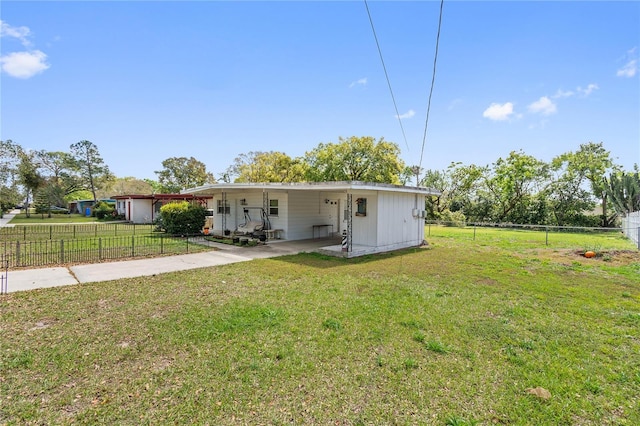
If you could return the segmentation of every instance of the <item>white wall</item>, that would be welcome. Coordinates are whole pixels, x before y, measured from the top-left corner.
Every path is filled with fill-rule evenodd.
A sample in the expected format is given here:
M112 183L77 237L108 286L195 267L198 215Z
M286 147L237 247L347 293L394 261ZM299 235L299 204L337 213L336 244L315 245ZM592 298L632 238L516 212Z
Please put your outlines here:
M359 191L353 192L352 199L352 245L377 246L378 234L377 224L378 218L378 199L379 197L377 192L372 192ZM358 209L357 198L366 198L366 216L356 216Z
M227 202L230 208L230 213L226 217L226 228L232 232L245 222L244 207L263 207L263 193L261 192L227 193L226 196ZM269 216L270 225L272 229L280 229L284 230L285 238L287 233L288 209L288 194L283 191L273 191L268 193L269 199L278 199L278 216ZM214 218L213 233L219 234L223 234L222 223L222 214L217 214L217 200L222 199L221 195L216 195L207 206L215 211ZM251 220L261 220L262 216L260 210L253 208L248 209ZM241 200L244 200L244 205Z
M327 197L320 192L302 191L289 191L289 197L288 228L286 231L286 239L292 240L313 238L313 225L319 225L326 224L329 219L323 216L323 209L322 205ZM323 235L326 230L322 229Z
M416 246L421 244L424 238L424 218L415 213L424 209L424 196L417 196L417 201L415 194L400 193L380 192L378 203L378 212L380 220L378 222L378 237L377 246L382 247L392 247L402 244L406 246Z
M126 201L131 203L130 216L129 220L133 223L141 224L145 224L152 223L153 219L152 200L148 199L131 199ZM128 211L128 205L127 208Z

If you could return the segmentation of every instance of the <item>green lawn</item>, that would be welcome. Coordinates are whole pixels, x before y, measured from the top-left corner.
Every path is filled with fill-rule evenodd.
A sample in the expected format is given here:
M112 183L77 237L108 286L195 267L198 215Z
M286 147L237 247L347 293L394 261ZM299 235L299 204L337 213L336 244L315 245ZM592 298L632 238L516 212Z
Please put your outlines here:
M96 217L89 217L78 214L52 214L50 219L47 214L42 215L42 214L31 213L29 218L27 217L25 212L21 210L21 213L13 217L9 224L57 224L74 223L97 222Z
M0 424L295 424L350 425L407 424L640 425L640 255L628 241L595 234L566 237L564 243L540 244L539 235L487 233L473 240L468 229L431 229L430 247L348 260L305 254L148 277L6 295L0 298ZM599 257L586 259L578 253L587 246L599 247ZM539 386L549 391L552 397L544 400L526 391Z

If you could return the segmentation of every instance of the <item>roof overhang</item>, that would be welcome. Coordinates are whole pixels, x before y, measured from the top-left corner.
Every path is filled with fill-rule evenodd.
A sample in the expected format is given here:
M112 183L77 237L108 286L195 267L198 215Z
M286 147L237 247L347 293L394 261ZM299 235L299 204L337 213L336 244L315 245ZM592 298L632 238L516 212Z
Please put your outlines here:
M207 195L211 195L223 192L254 191L268 192L271 191L319 191L338 192L373 191L411 193L425 196L440 195L440 192L427 187L415 187L389 184L354 181L342 181L338 182L313 182L291 183L224 183L210 184L184 190L180 193L198 195L202 196Z

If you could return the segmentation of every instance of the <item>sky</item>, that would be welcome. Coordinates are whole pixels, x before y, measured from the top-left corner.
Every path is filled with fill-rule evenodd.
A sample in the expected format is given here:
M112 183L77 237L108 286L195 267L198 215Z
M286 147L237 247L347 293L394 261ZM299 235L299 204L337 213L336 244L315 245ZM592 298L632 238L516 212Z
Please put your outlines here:
M398 144L404 163L442 171L452 163L488 165L516 150L545 161L589 142L602 142L617 164L630 171L640 158L640 1L444 1L435 76L428 121L426 117L432 78L440 7L440 1L181 1L5 1L0 2L0 139L10 139L28 149L69 152L70 145L81 140L92 141L115 176L156 179L163 160L172 157L195 157L219 178L238 155L256 151L280 151L297 158L320 145L355 136L371 136Z

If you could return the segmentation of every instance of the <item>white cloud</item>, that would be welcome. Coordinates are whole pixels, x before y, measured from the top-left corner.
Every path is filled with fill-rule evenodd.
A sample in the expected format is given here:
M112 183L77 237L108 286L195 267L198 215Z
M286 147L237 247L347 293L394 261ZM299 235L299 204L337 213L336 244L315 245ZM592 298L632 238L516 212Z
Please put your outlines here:
M27 39L31 34L30 29L24 26L18 27L14 27L1 20L0 21L0 37L10 37L17 38L21 42L23 46L27 47L31 47L31 42Z
M586 97L586 96L590 95L593 91L599 89L598 85L592 83L587 86L587 88L578 87L576 90L582 95Z
M558 90L555 95L552 96L552 98L556 99L561 98L565 98L573 96L576 93L572 91L563 91L562 89L558 89Z
M490 120L501 121L507 120L514 112L513 109L513 103L509 102L504 104L492 103L483 113L483 117L490 119Z
M549 97L543 96L538 100L532 103L528 106L528 110L533 113L539 113L543 115L550 115L557 112L557 107Z
M0 37L9 37L19 40L23 47L27 48L27 51L13 52L0 56L0 69L4 72L13 77L27 79L51 67L46 61L48 56L42 51L32 49L32 43L29 39L31 32L29 28L25 26L16 27L12 26L4 21L0 20Z
M0 57L1 70L13 77L25 79L29 78L47 69L51 66L46 63L47 55L39 50L35 50L30 52L14 52L4 56Z
M353 82L349 85L349 88L352 88L358 85L366 86L367 82L367 78L365 77Z
M626 77L630 78L635 76L637 74L638 70L638 60L636 59L630 59L624 66L618 70L617 71L616 76L621 77Z
M396 118L403 119L405 119L413 117L415 115L415 111L411 109L405 113L400 115L396 115Z

